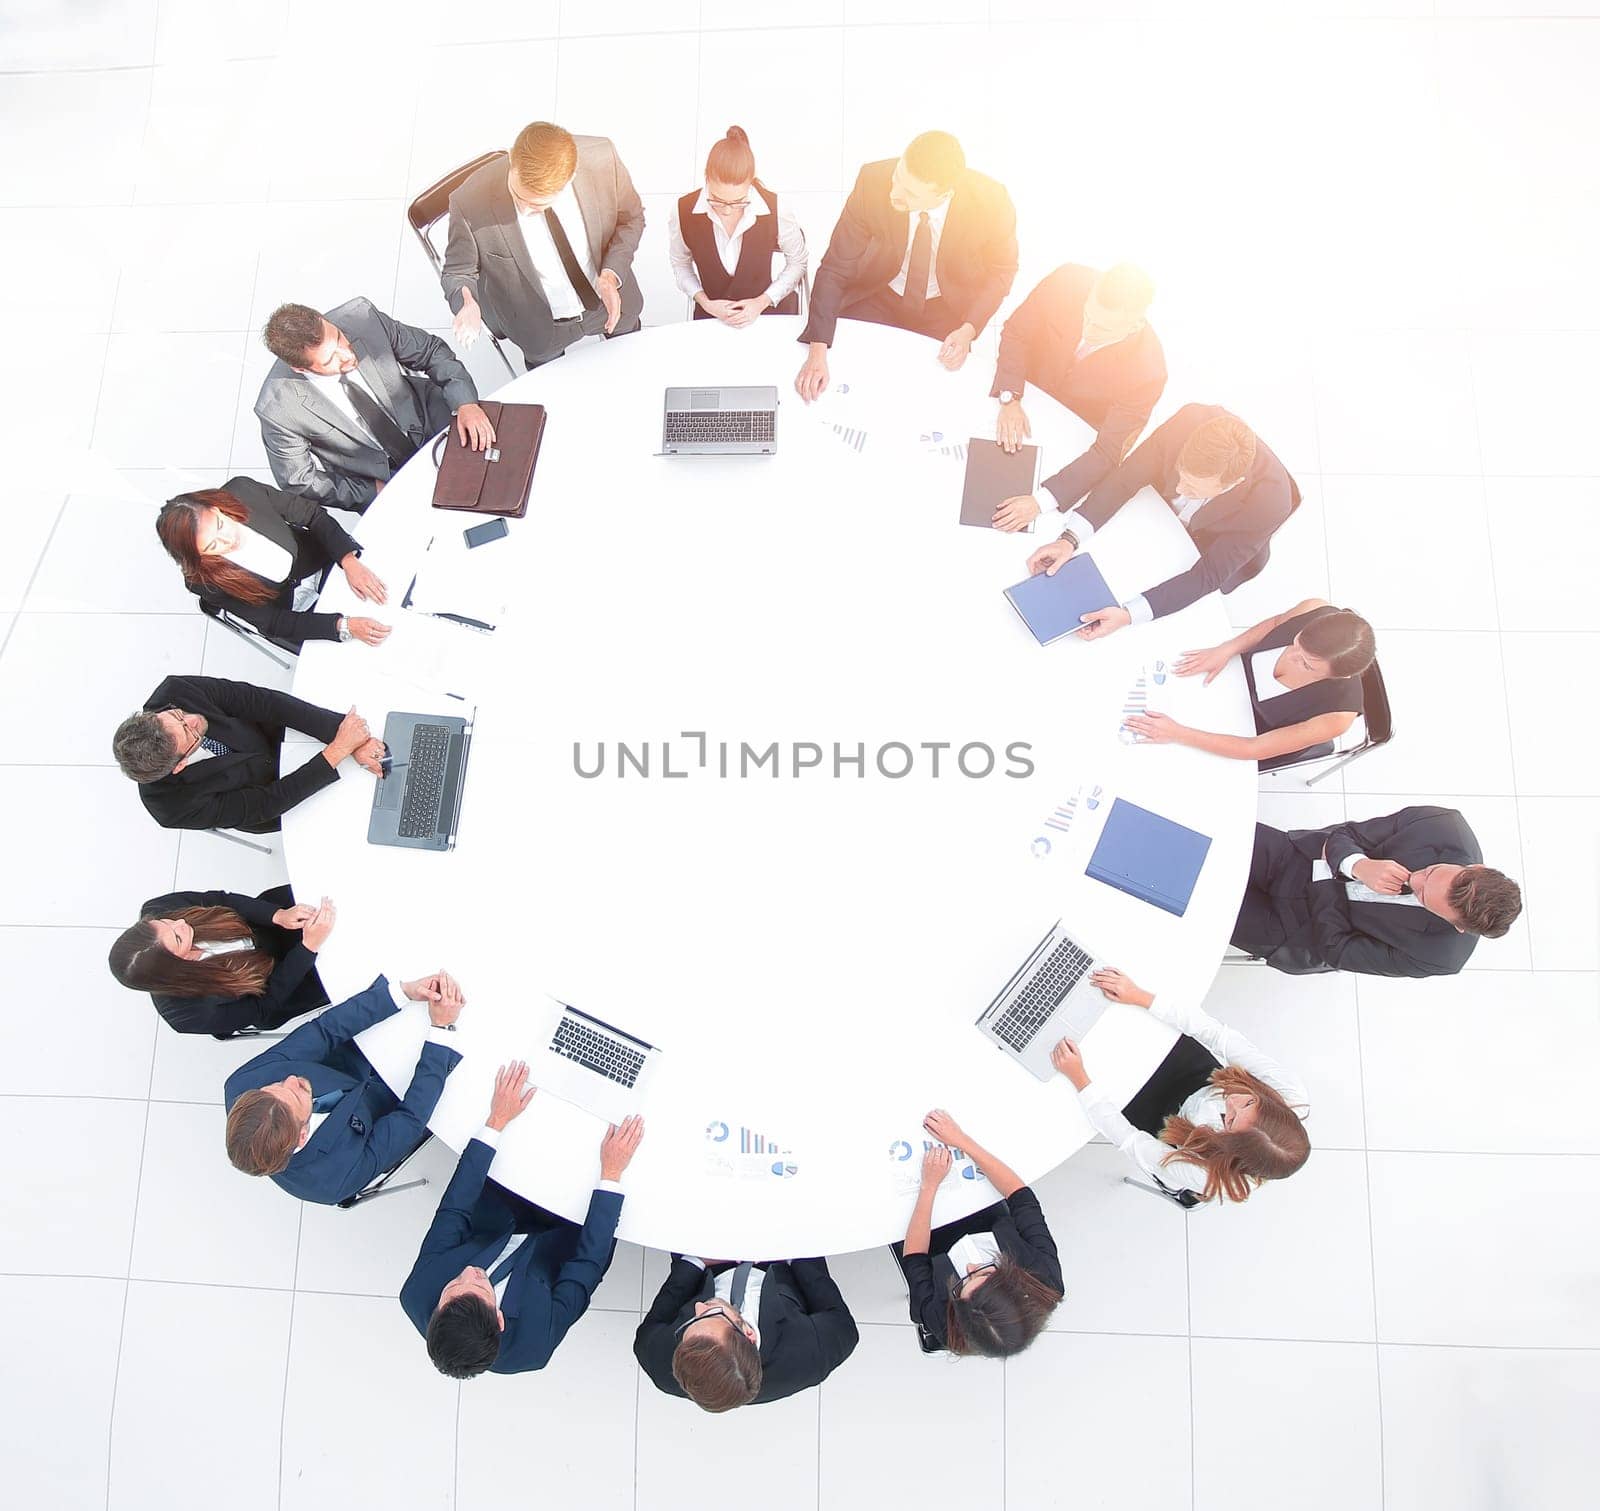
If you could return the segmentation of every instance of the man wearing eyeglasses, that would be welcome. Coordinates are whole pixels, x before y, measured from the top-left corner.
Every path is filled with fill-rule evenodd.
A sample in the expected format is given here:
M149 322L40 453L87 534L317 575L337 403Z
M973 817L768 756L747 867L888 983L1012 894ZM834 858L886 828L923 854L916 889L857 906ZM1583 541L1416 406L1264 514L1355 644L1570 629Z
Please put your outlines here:
M819 1384L852 1354L859 1338L856 1326L823 1258L765 1262L711 1260L674 1254L671 1271L636 1334L634 1352L647 1376L666 1394L690 1398L705 1411L716 1413L781 1399Z
M122 721L113 736L113 754L124 774L138 783L145 808L163 828L189 829L232 828L254 833L278 831L282 814L340 778L340 765L349 757L375 775L381 775L382 741L372 737L364 719L353 709L343 716L277 691L225 679L200 676L178 676L166 678L145 701L142 711ZM321 740L323 748L286 776L279 773L281 746L289 728Z

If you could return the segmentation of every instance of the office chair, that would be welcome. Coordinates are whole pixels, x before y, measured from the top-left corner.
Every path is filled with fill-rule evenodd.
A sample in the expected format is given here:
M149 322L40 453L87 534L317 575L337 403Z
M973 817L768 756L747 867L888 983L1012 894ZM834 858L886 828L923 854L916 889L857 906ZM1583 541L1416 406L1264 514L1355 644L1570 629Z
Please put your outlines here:
M272 846L260 843L233 830L220 827L213 827L199 831L256 851L260 853L269 855L274 853Z
M255 627L225 608L209 603L202 599L200 603L201 611L243 641L249 644L285 671L292 670L299 654L296 648L269 637Z
M1191 1211L1203 1204L1199 1194L1191 1190L1175 1190L1166 1187L1158 1182L1143 1182L1128 1176L1123 1176L1123 1183L1150 1193L1170 1202L1186 1212Z
M496 151L484 154L446 175L416 197L408 207L407 218L437 275L442 276L443 258L433 239L434 227L448 215L450 195L476 171L503 154ZM484 330L511 378L519 376L496 336L485 322Z
M400 1172L432 1138L431 1132L425 1132L420 1142L390 1169L378 1176L360 1191L336 1203L340 1210L349 1210L364 1202L385 1194L392 1194L428 1184L427 1177L422 1177L392 1186L388 1184L393 1176Z
M1355 745L1340 750L1332 742L1261 762L1259 768L1262 773L1276 773L1336 757L1326 769L1305 780L1306 787L1315 785L1366 753L1389 742L1393 735L1392 712L1384 680L1375 659L1361 677L1363 696L1363 736Z

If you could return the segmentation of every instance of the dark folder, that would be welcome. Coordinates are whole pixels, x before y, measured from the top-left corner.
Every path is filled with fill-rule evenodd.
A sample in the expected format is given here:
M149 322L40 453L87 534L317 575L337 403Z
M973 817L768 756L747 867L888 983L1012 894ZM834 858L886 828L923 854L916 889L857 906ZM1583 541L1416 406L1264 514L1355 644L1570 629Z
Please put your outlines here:
M960 524L993 529L992 518L995 508L1006 498L1033 492L1037 468L1038 448L1033 445L1020 446L1015 454L1008 454L995 441L973 437L969 440L964 488L960 512Z
M1092 556L1080 552L1075 554L1051 577L1042 572L1006 589L1004 593L1042 646L1083 629L1082 615L1117 603Z
M1086 870L1088 875L1177 916L1183 916L1212 839L1119 797L1114 801Z

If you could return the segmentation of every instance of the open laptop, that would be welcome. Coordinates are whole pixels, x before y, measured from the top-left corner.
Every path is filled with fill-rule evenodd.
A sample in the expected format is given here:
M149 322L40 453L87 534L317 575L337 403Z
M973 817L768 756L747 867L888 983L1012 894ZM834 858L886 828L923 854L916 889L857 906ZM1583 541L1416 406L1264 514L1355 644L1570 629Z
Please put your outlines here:
M1108 1001L1089 978L1101 965L1066 933L1058 919L975 1023L978 1030L1043 1082L1055 1075L1049 1054L1063 1036L1079 1042L1102 1016Z
M564 1003L556 1002L548 1040L529 1073L536 1086L615 1125L637 1109L644 1089L659 1057L659 1051L651 1044L603 1020Z
M454 847L473 727L468 719L456 716L391 712L385 721L384 740L388 753L383 762L384 776L375 786L367 839L370 844L446 852Z
M712 455L773 454L776 449L776 417L779 390L774 386L744 387L669 387L665 391L661 453L672 455Z

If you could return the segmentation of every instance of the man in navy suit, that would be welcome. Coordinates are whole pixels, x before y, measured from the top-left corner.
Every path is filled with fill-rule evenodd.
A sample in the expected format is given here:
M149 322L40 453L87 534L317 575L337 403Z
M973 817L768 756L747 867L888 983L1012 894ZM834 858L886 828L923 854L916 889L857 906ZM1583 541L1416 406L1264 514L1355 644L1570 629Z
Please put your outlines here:
M620 1180L642 1138L643 1120L635 1115L609 1128L600 1145L600 1174L582 1228L548 1213L487 1178L502 1132L529 1104L537 1088L526 1086L527 1065L515 1061L499 1070L486 1124L467 1145L399 1298L404 1311L426 1340L429 1355L440 1372L454 1379L469 1379L488 1369L501 1375L542 1369L588 1306L611 1261L623 1199Z
M443 971L394 987L381 975L366 991L326 1011L235 1071L225 1083L227 1153L234 1166L248 1175L270 1175L282 1189L303 1200L333 1205L355 1194L421 1144L446 1079L461 1057L450 1043L464 1000L456 980ZM358 1033L406 1008L410 1002L426 1002L429 1026L406 1096L398 1100L352 1040Z

